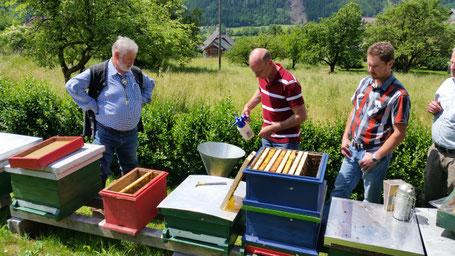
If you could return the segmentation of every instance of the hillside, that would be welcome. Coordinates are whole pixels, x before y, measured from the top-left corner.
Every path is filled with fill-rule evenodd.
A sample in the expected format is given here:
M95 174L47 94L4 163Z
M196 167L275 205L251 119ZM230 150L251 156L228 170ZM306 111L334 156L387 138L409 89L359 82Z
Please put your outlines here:
M221 0L222 16L222 23L227 27L254 26L265 26L273 24L296 24L305 23L308 21L316 21L321 17L329 17L332 13L336 12L343 6L352 0ZM205 25L213 25L218 24L218 1L210 0L186 0L185 5L191 10L198 8L202 10L204 17L203 21ZM362 10L362 15L366 17L373 17L389 6L402 1L400 0L378 0L374 1L368 0L353 0L360 5ZM455 8L455 0L440 0L441 5L448 8Z

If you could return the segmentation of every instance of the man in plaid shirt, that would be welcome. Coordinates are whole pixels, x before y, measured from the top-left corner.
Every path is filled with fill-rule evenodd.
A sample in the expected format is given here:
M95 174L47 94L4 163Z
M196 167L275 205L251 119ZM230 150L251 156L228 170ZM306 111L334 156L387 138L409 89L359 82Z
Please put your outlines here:
M373 203L381 203L382 199L381 191L393 150L402 142L405 137L409 118L410 104L410 98L405 88L395 77L392 71L394 60L394 47L388 42L378 42L369 47L367 54L368 71L371 75L361 80L351 100L353 107L346 124L345 130L342 138L341 153L345 156L335 182L335 186L331 193L331 197L349 198L362 177L364 185L364 200Z

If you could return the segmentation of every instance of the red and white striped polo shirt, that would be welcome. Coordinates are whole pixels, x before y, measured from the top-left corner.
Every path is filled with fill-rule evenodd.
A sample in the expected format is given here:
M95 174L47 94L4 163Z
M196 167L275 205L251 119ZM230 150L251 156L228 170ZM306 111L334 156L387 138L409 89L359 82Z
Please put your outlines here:
M279 68L278 72L273 80L268 83L265 79L258 78L259 82L259 88L261 92L261 97L263 117L263 127L265 127L275 123L284 121L295 113L291 109L300 106L304 104L304 102L301 91L301 86L295 77L289 72L283 68L281 64L275 63ZM301 139L300 134L300 125L273 133L269 139L274 142L281 143L300 142Z

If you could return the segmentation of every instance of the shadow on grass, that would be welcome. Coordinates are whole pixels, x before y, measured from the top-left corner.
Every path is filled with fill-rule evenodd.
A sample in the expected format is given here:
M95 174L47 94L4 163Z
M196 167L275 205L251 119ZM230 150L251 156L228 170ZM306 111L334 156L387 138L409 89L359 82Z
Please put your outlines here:
M154 73L170 72L175 73L217 73L218 71L218 65L211 67L203 67L191 66L187 64L183 65L180 65L171 63L164 67L159 68L150 67L146 65L142 65L137 63L134 63L142 69L145 69L150 71Z
M218 66L211 68L203 67L199 67L184 65L175 65L171 64L166 67L167 68L161 69L164 71L169 71L173 73L217 73L218 71Z

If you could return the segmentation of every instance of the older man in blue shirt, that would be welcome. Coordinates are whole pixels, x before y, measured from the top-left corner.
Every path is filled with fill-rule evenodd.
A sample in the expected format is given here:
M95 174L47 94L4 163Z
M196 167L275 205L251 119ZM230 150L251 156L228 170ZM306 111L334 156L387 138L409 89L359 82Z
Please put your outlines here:
M455 187L455 95L455 49L453 49L450 68L452 77L445 80L436 91L434 100L430 102L427 109L429 113L434 114L434 119L432 127L432 136L433 144L429 149L424 174L424 194L426 202L444 197L452 191Z
M69 94L77 104L85 111L90 110L95 113L96 125L96 130L93 143L95 144L104 145L106 149L100 162L101 170L101 175L104 187L107 178L111 173L110 165L116 152L122 175L126 173L138 166L137 152L138 142L138 126L141 115L142 106L150 102L152 92L155 86L154 81L146 75L142 73L142 91L131 69L134 63L138 49L137 44L132 40L128 38L119 36L117 40L112 47L112 57L107 63L106 84L99 93L97 98L90 97L86 91L89 87L91 78L92 69L88 69L69 80L66 84L66 88Z

